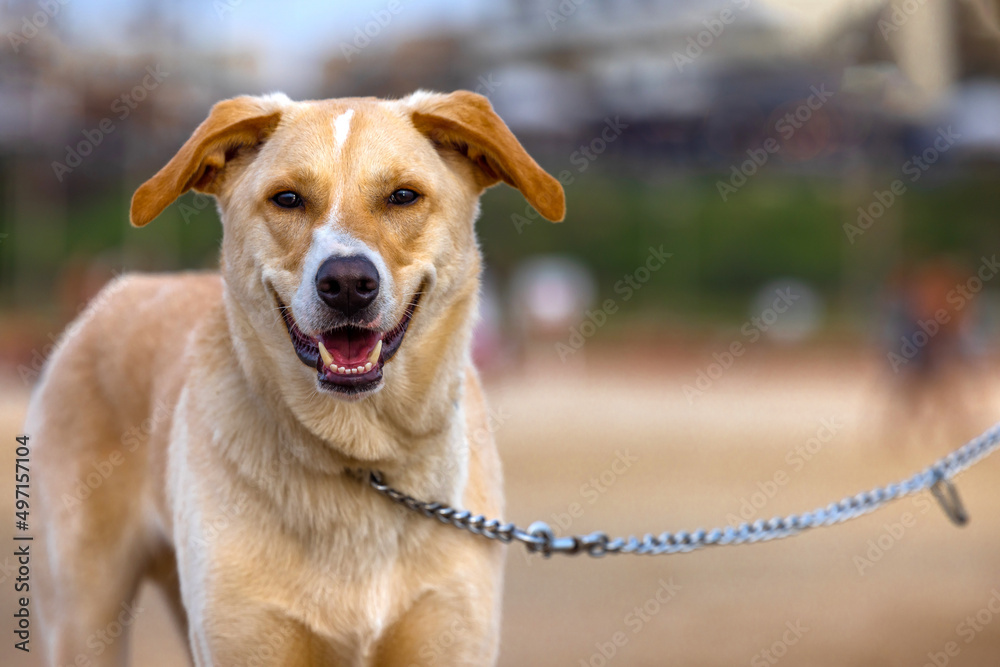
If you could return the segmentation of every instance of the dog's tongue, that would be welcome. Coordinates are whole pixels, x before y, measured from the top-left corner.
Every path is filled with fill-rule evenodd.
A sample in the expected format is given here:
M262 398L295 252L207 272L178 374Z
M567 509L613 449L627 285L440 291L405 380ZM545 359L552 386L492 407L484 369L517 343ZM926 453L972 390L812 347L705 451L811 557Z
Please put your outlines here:
M346 327L322 334L322 343L330 353L336 363L341 366L353 367L365 364L381 336L380 332L351 327Z

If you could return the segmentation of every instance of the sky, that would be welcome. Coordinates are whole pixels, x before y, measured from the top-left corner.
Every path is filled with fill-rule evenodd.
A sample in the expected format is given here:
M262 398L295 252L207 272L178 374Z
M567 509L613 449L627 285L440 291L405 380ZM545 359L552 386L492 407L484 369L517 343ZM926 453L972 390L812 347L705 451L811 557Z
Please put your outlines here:
M356 32L381 16L383 22L372 42L374 48L416 34L429 34L459 26L479 25L489 28L490 18L501 13L509 0L346 0L266 2L259 0L67 0L55 22L64 36L80 47L125 54L157 47L142 36L179 34L203 48L216 47L220 53L252 52L258 57L264 81L280 81L286 91L305 91L315 84L320 74L319 64L330 55L340 53L344 44L350 44ZM775 15L788 24L790 36L808 43L819 38L824 29L836 24L837 15L847 10L870 7L881 0L699 0L667 0L661 4L667 11L696 6L709 17L728 5L753 3L759 9ZM557 10L560 5L608 2L612 0L539 0L536 6L541 16L545 9ZM23 13L35 8L35 3L27 0L10 11ZM151 15L158 25L142 28ZM682 11L675 14L687 16L691 13Z
M253 46L280 52L307 52L327 49L352 35L355 30L373 19L373 13L386 13L391 4L398 9L382 35L398 35L410 32L430 32L450 26L471 24L485 19L507 4L504 0L346 0L266 2L259 0L68 0L64 10L76 37L93 44L115 45L128 42L127 33L148 5L156 6L165 17L181 24L187 33L197 35L199 39L237 46ZM707 18L714 8L738 2L741 6L748 2L779 11L795 24L811 33L847 10L874 6L883 0L705 0L702 4ZM538 0L539 9L557 9L561 3L597 3L611 0ZM662 5L666 7L693 4L688 0L666 0Z
M214 45L220 53L252 52L259 57L265 80L287 77L289 89L309 87L318 72L317 64L332 53L340 53L342 44L351 44L357 30L381 17L383 23L374 39L381 43L415 33L427 34L453 26L467 25L480 20L492 10L492 3L439 0L337 0L322 2L264 2L260 0L178 0L170 2L152 2L148 0L69 0L59 21L64 35L76 45L116 53L127 53L149 47L137 29L146 18L149 7L154 6L158 25L149 32L169 35L173 26L190 41L210 50Z

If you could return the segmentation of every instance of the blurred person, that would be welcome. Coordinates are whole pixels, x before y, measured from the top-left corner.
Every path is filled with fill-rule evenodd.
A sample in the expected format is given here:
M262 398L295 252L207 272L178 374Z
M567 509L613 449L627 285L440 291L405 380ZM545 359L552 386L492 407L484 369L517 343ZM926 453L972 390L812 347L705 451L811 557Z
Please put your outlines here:
M982 285L973 292L977 274L951 258L937 257L928 261L903 263L890 274L886 289L886 335L885 355L891 375L884 426L893 433L888 439L902 446L909 443L926 444L939 441L955 442L969 436L967 425L982 407L975 365L977 353L973 335L977 319L975 297Z

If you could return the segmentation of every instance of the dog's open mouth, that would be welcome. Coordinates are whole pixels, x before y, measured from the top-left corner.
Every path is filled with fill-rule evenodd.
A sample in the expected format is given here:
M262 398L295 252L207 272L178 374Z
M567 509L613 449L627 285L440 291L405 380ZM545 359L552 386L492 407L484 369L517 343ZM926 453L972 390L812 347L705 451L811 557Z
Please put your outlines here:
M374 329L349 325L335 328L322 333L319 337L308 336L299 329L289 309L278 301L296 353L303 363L317 370L319 383L323 387L337 392L353 394L368 391L377 387L382 378L382 368L399 349L418 303L421 291L417 292L396 327L385 332Z

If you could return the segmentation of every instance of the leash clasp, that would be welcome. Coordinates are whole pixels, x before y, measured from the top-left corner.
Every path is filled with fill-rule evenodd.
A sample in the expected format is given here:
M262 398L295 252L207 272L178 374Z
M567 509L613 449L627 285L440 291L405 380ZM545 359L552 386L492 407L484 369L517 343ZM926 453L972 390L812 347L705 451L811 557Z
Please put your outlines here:
M969 517L959 496L955 486L947 476L939 469L934 469L935 482L931 485L930 490L940 505L946 516L957 526L963 526L968 523Z

